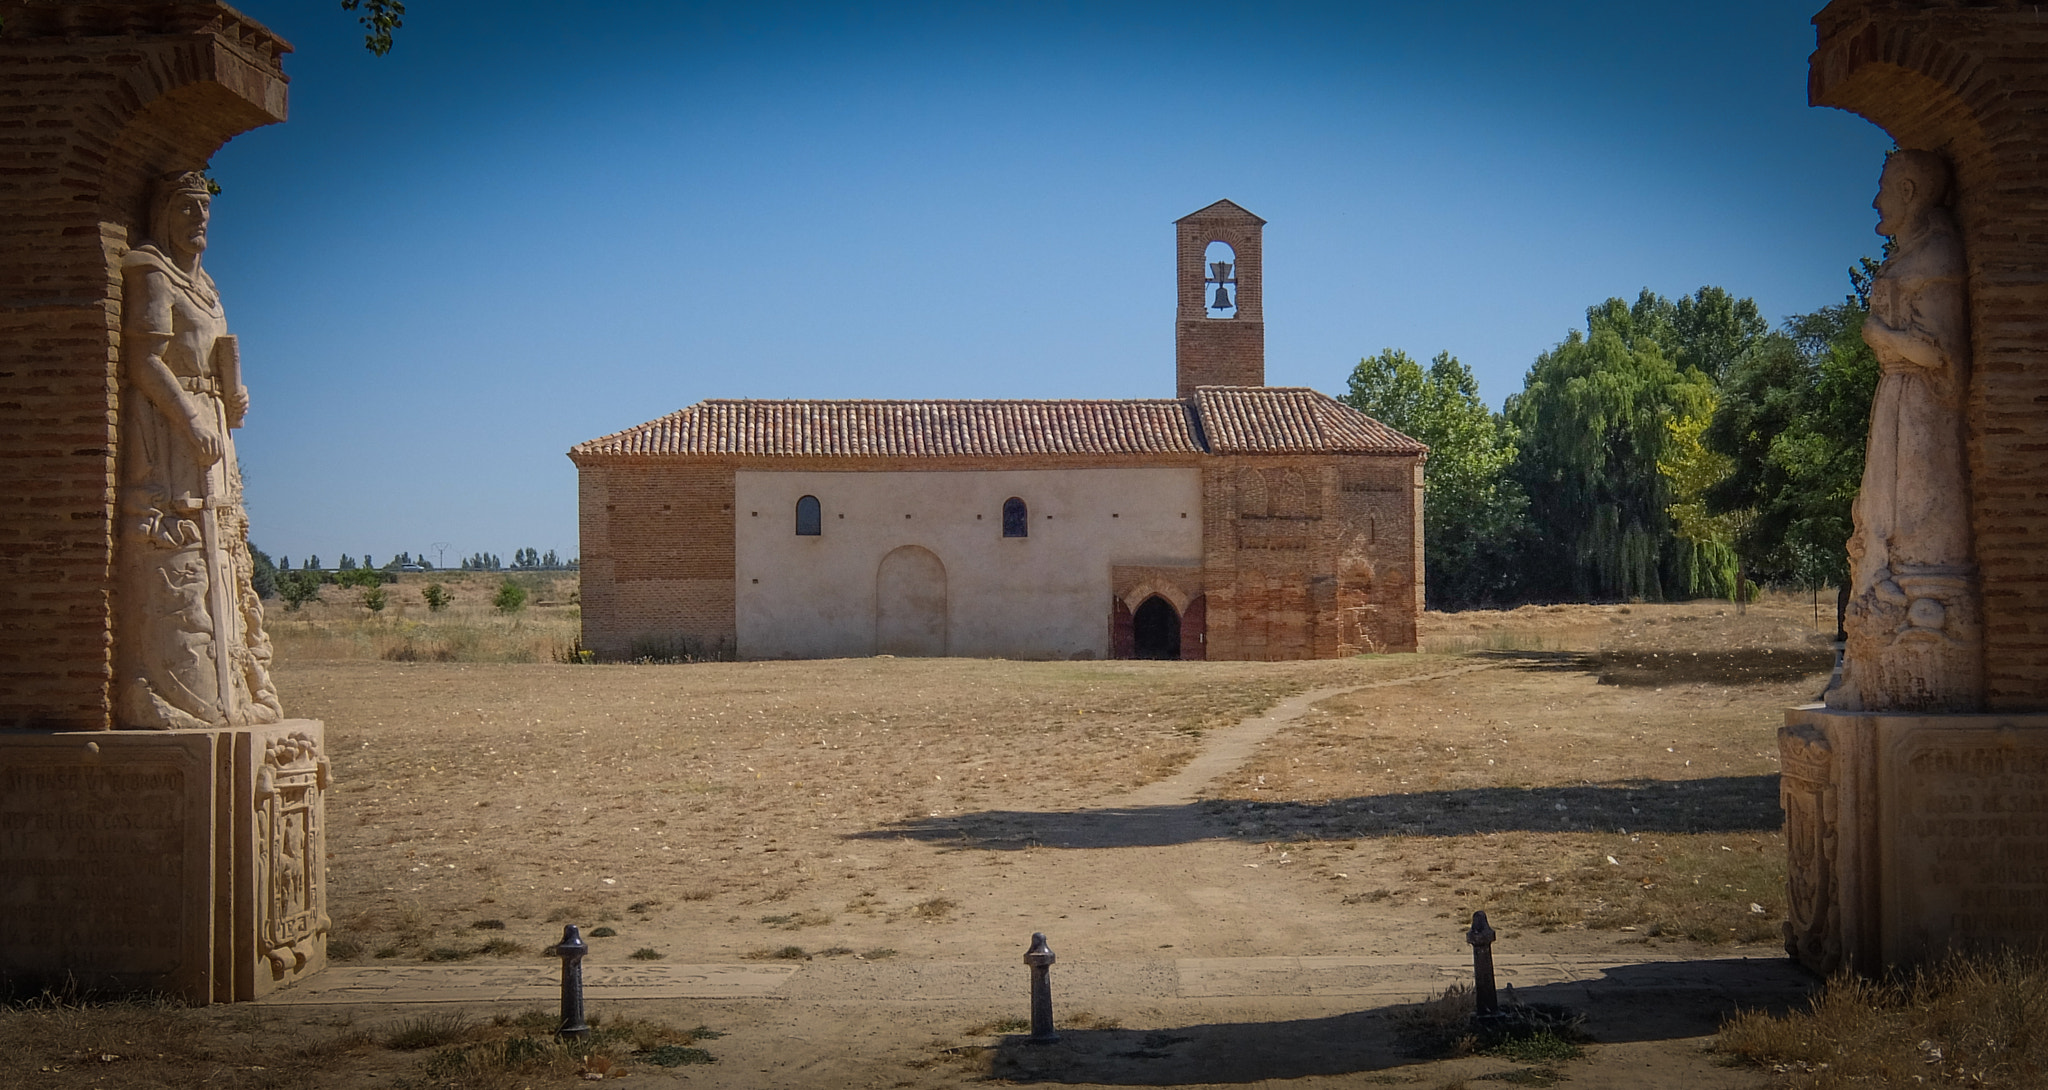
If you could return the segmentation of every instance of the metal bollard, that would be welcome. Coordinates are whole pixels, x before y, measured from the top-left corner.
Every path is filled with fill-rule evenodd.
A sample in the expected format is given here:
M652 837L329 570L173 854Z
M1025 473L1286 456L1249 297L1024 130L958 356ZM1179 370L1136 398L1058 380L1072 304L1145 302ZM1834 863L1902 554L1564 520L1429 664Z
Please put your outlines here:
M1056 959L1049 947L1044 933L1034 933L1024 959L1030 968L1031 980L1031 1033L1026 1042L1032 1044L1051 1044L1060 1039L1054 1028L1049 978L1049 969Z
M565 925L563 939L552 950L562 961L561 992L561 1024L557 1032L560 1037L580 1040L589 1037L590 1028L585 1019L582 967L582 959L588 954L588 948L575 924Z
M1497 934L1489 925L1484 911L1476 911L1471 926L1465 937L1473 949L1475 1000L1475 1014L1482 1017L1496 1015L1499 1010L1496 991L1491 948Z

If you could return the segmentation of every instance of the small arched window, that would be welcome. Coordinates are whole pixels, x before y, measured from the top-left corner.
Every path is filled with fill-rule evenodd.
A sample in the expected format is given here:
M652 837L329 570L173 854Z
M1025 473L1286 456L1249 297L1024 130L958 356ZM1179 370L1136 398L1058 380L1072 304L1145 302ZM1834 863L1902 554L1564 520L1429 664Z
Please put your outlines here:
M796 524L795 533L799 536L821 536L821 504L815 496L805 495L796 502Z
M1029 517L1027 505L1021 498L1011 497L1003 503L1003 536L1007 538L1019 538L1028 537L1029 525Z

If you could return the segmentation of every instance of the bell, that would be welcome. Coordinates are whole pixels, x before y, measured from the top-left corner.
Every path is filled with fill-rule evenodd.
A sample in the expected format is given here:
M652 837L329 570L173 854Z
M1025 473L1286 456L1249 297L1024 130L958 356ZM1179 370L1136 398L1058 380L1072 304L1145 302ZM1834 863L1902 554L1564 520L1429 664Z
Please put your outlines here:
M1233 305L1227 289L1224 285L1218 283L1214 299L1211 305L1211 309L1232 309Z

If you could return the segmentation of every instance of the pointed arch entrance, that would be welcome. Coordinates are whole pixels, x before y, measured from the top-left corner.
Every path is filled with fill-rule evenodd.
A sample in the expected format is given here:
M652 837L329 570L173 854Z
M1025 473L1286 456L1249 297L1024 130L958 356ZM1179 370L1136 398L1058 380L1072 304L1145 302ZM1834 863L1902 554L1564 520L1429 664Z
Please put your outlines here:
M947 654L947 577L944 565L934 553L920 546L904 545L885 555L876 572L875 653L912 657L940 657Z
M1141 659L1176 660L1181 658L1181 617L1172 604L1160 595L1154 594L1143 601L1132 616L1133 657Z

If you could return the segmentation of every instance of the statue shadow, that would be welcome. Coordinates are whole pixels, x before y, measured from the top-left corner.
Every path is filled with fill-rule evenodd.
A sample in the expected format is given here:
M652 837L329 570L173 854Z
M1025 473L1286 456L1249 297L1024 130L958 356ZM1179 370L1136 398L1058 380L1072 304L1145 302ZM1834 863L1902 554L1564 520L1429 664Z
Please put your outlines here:
M1538 832L1746 833L1778 831L1783 823L1776 774L1670 781L1638 780L1551 787L1486 787L1340 798L1316 802L1250 802L1220 799L1158 806L1107 807L1070 811L992 810L908 820L850 834L847 839L912 839L964 850L1015 850L1033 847L1072 848L1156 847L1223 839L1278 841L1406 836L1452 836L1515 831Z
M1471 659L1499 662L1522 672L1591 673L1599 683L1627 687L1659 687L1695 684L1732 686L1774 684L1824 677L1833 671L1834 653L1829 646L1691 650L1665 646L1650 648L1589 651L1490 650L1467 653Z
M1600 683L1628 687L1661 687L1687 684L1754 685L1791 682L1809 678L1821 679L1833 671L1834 653L1830 647L1809 648L1762 648L1723 650L1647 650L1607 651L1584 656L1582 669L1594 674Z
M1462 1016L1442 1014L1423 1003L1386 1005L1324 1017L1274 1021L1201 1023L1162 1029L1060 1029L1060 1042L1033 1046L1023 1034L1005 1037L990 1050L992 1076L1016 1082L1057 1082L1131 1086L1248 1083L1315 1076L1341 1076L1392 1070L1441 1058L1441 1042L1458 1031ZM1598 1043L1647 1042L1701 1037L1716 1032L1724 1020L1739 1010L1762 1010L1779 1016L1805 1003L1820 983L1787 959L1723 959L1642 963L1608 968L1599 978L1503 991L1503 1000L1562 1007L1587 1016L1582 1029ZM1530 1065L1503 1058L1496 1060L1502 1073Z

